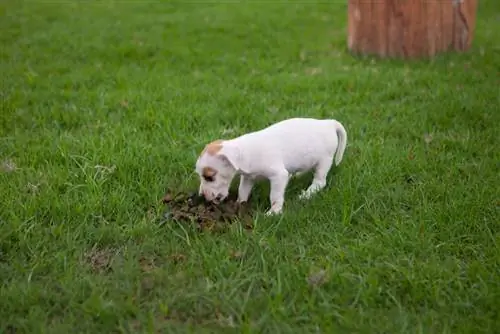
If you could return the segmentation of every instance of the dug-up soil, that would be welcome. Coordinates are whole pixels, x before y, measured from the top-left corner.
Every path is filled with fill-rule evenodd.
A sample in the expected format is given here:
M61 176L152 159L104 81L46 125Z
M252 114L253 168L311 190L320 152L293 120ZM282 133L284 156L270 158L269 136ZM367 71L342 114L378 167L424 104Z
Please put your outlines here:
M206 201L203 196L193 193L189 194L185 193L179 193L167 192L162 201L166 208L163 216L164 220L173 220L182 223L192 224L194 223L199 230L205 230L218 231L226 229L229 225L237 220L241 222L246 229L252 229L252 211L250 205L246 203L240 204L236 202L236 196L230 195L222 202L218 204Z

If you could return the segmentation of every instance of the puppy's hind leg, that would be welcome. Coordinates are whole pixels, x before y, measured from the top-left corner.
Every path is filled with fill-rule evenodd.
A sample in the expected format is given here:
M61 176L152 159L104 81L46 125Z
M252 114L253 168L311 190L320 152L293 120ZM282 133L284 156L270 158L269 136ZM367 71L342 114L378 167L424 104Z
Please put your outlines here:
M332 156L328 156L319 161L315 168L314 177L312 182L310 186L299 195L299 199L309 199L313 195L322 189L326 186L326 179L329 171L333 163L333 154Z

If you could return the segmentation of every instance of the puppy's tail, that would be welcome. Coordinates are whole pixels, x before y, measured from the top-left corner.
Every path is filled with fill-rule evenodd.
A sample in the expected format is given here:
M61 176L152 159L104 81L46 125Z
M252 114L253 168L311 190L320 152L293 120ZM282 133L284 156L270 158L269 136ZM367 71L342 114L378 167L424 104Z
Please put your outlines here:
M342 160L344 152L346 147L347 141L347 135L346 131L344 127L340 122L336 121L335 122L335 126L336 132L338 139L338 144L335 156L335 165L339 165Z

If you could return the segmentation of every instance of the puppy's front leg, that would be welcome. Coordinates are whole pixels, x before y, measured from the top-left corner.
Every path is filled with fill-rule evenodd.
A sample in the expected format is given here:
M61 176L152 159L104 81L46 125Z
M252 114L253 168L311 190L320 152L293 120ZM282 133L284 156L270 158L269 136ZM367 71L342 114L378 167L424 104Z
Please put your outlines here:
M252 189L254 184L254 180L250 177L249 176L241 175L240 178L240 182L238 192L238 203L247 202Z
M266 215L281 214L284 202L284 198L285 190L287 186L289 178L289 173L284 169L283 169L270 177L270 197L271 207L266 213Z

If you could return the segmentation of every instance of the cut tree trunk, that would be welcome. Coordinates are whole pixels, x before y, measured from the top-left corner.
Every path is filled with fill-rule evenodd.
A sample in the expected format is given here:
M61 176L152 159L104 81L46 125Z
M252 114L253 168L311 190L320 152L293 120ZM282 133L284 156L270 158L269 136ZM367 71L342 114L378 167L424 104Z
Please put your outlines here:
M475 25L476 18L477 0L348 0L348 49L355 54L376 55L383 57L414 58L431 57L440 53L450 51L462 52L467 50L471 46Z

